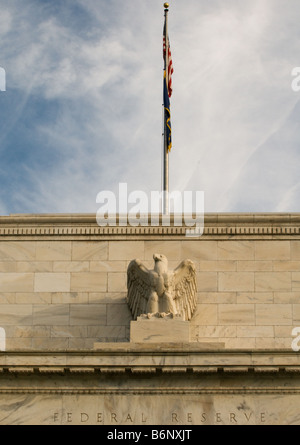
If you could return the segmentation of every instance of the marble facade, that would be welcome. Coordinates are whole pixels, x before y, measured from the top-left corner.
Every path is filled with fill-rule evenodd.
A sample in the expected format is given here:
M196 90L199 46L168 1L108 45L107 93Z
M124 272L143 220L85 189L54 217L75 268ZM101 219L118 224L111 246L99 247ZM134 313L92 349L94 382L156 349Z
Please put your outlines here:
M185 227L166 226L152 227L97 227L95 215L14 215L0 218L0 320L1 338L0 367L0 424L158 424L300 424L299 380L300 367L294 330L300 325L300 214L210 214L205 217L204 235L199 238L186 238ZM158 341L146 342L148 334L142 326L130 335L132 317L126 303L126 270L131 259L140 258L149 269L153 263L153 254L158 251L168 257L170 267L175 268L182 259L191 259L196 267L198 289L196 310L187 330L179 325L176 342L163 333Z

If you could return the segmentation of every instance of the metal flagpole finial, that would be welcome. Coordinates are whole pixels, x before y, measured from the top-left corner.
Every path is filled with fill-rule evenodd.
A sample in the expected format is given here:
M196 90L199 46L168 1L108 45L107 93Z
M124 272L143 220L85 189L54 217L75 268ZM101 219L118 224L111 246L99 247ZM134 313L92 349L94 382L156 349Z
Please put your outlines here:
M164 3L164 8L167 9L169 8L169 3L165 2L167 3Z

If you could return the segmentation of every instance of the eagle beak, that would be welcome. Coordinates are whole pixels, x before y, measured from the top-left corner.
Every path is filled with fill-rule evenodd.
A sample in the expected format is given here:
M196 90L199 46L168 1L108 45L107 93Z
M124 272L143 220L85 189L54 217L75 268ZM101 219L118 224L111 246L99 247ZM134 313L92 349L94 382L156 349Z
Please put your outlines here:
M153 258L155 262L158 261L159 261L158 254L154 254L153 257Z

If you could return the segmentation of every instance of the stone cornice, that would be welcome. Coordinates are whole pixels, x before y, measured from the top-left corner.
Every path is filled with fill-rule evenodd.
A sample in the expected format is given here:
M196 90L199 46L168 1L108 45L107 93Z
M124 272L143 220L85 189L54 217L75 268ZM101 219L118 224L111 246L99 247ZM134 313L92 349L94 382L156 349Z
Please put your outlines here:
M102 349L93 351L45 352L0 352L0 394L63 395L127 395L181 395L219 394L300 395L300 355L290 351L254 351L250 350L232 351L218 349L218 345L208 347L190 344L183 345L135 344L102 344Z
M164 235L170 240L194 240L195 238L186 236L186 230L194 227L178 226L174 225L174 219L171 215L169 224L163 226L162 217L159 218L158 226L151 226L149 221L149 226L140 226L134 227L129 225L123 226L119 225L119 219L117 218L116 226L98 227L95 214L57 214L27 215L18 214L18 215L0 216L0 240L29 240L33 238L37 240L51 239L56 240L111 240L115 239L146 240L161 239ZM300 239L300 213L242 213L214 214L205 214L204 231L201 240L216 239Z
M209 345L193 343L180 345L171 344L167 345L155 344L150 345L119 343L121 344L101 344L101 350L89 351L48 352L16 351L0 353L0 378L9 374L38 374L42 375L49 374L65 375L88 374L157 374L173 373L182 374L188 373L199 374L273 374L284 373L300 375L300 355L292 351L286 350L229 350L219 349L220 344Z

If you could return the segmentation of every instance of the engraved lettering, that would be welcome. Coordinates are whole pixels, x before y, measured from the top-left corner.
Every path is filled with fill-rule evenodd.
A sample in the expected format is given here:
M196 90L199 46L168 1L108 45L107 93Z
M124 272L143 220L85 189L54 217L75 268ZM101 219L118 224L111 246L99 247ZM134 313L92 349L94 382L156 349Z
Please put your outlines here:
M86 413L81 413L81 423L84 423L88 421L89 419L89 415Z
M178 422L178 420L177 413L172 413L172 422Z
M102 423L103 421L103 413L97 413L97 423Z
M249 418L246 412L244 412L244 414L248 422L249 422L251 417L253 413L252 412L249 414Z
M126 420L126 422L129 421L132 423L133 421L131 415L128 413Z
M236 416L235 418L235 413L230 413L230 422L233 423L237 423Z
M218 423L222 422L221 413L216 413L216 422Z
M117 423L118 423L117 418L117 417L116 413L111 413L111 422L114 421Z
M212 412L214 411L187 411L169 412L170 420L173 424L177 424L183 421L188 424L237 424L245 424L250 422L255 423L267 423L266 412L258 412L247 410L247 412L243 411L238 412L230 411ZM66 412L64 408L63 411L53 412L52 417L53 423L58 424L105 424L133 424L137 423L142 424L147 424L152 421L152 416L150 420L147 412L134 413L128 412L121 416L119 413L108 411L99 412L95 411L82 411Z

